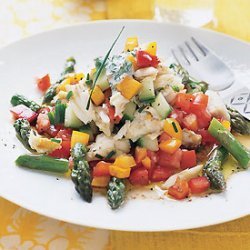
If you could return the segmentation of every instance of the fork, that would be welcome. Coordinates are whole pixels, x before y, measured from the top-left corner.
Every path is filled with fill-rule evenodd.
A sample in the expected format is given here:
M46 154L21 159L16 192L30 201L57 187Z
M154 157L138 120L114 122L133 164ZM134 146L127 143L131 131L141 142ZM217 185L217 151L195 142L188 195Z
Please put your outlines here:
M235 78L234 74L230 68L212 51L199 41L193 37L188 40L184 41L182 45L180 45L175 48L171 49L172 54L177 63L181 65L191 76L198 80L201 80L209 83L209 88L216 91L220 92L227 105L232 106L248 119L250 119L250 91L247 87L243 87L239 84L235 82ZM229 95L226 97L224 96Z

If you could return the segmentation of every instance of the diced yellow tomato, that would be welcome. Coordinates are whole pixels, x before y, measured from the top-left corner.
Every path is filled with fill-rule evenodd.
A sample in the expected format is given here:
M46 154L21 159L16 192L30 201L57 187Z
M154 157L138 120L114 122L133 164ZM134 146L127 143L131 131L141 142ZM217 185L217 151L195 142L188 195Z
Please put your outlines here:
M100 87L99 86L95 86L93 90L92 97L91 95L91 100L93 101L96 106L98 106L104 102L105 100L105 96Z
M142 160L142 164L146 169L150 169L151 167L151 160L148 156Z
M127 39L125 45L125 49L123 50L127 51L131 51L135 48L138 47L138 38L136 37L130 37L128 38Z
M73 148L74 147L76 143L81 143L85 145L87 145L89 141L89 134L82 132L77 131L73 131L72 133L71 142L71 148Z
M122 82L117 85L117 88L125 98L130 100L133 97L139 92L142 86L142 84L136 80L129 76L128 76L124 78Z
M145 148L140 147L136 147L135 152L135 161L138 163L140 163L143 159L147 157L147 149Z
M110 180L110 177L108 176L99 176L97 177L93 177L91 184L94 187L107 187L108 184Z
M67 78L63 80L61 84L57 87L57 93L60 91L66 91L66 86L71 84L71 79L69 78Z
M131 168L137 165L136 164L136 163L133 156L127 155L122 155L118 156L115 160L114 165L115 165L122 168Z
M177 139L182 140L182 130L180 126L180 125L176 119L172 118L167 118L164 122L164 126L163 128L166 133L170 136Z
M127 60L132 63L133 69L136 70L137 70L137 67L136 58L132 55L131 54L127 56Z
M151 55L156 56L157 48L157 43L155 42L151 42L147 44L145 51Z
M131 168L125 168L114 165L110 165L109 169L111 176L114 176L118 178L128 178L130 175Z
M230 131L231 130L231 126L230 121L227 120L223 120L221 123L223 126L224 127Z
M165 140L167 141L163 141L159 144L159 148L163 151L167 153L172 154L176 152L178 150L181 145L181 140L172 138L173 139Z

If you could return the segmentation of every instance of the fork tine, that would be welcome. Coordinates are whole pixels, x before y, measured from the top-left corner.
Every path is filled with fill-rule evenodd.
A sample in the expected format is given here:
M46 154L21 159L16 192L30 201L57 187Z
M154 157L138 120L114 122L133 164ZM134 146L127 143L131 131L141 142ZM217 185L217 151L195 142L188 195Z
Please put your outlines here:
M171 49L171 52L174 58L177 63L183 66L183 65L187 65L187 61L186 60L183 56L179 50L178 51L174 49Z
M199 59L197 55L196 55L194 51L191 47L189 43L186 41L184 42L189 51L198 63Z
M186 62L190 65L191 64L189 60L186 55L184 50L183 47L179 46L178 47L178 48L183 57L184 59L185 57Z
M202 44L200 43L202 42L198 42L194 37L191 37L191 39L193 42L199 49L204 56L206 56L209 52L209 50Z

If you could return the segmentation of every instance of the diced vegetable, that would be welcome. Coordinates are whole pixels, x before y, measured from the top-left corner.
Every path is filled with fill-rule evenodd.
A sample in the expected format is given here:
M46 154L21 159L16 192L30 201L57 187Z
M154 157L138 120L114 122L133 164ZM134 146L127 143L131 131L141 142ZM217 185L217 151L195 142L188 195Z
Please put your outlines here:
M190 110L191 105L194 99L194 96L192 94L178 93L174 104L176 108L180 108L182 111L189 112Z
M88 144L89 140L89 134L82 132L77 131L73 131L71 141L71 148L72 148L76 145L74 144L80 143L86 145Z
M107 69L103 68L99 77L98 78L96 82L96 86L100 87L101 90L104 91L108 89L109 87L110 89L110 85L107 78L106 74L106 70ZM93 80L95 79L97 75L97 70L93 75Z
M181 145L181 140L172 138L172 139L167 140L160 143L159 146L160 149L165 152L171 154L175 153L179 148Z
M182 122L184 127L195 132L198 130L198 123L197 116L194 114L190 114L186 116L185 116Z
M179 123L178 122L178 121L173 118L167 118L164 122L164 126L163 128L166 133L170 136L177 139L182 140L182 130Z
M51 124L63 124L65 120L65 111L67 106L65 105L67 104L62 103L59 101L57 101L55 106L54 115L54 123L51 122Z
M150 169L151 167L151 160L148 156L144 158L141 162L143 166L147 169Z
M108 162L101 161L97 163L93 168L93 176L95 177L106 176L110 176L110 173L109 168L112 164Z
M36 82L37 82L38 89L42 91L46 91L51 85L50 78L49 74L46 74L46 75L40 78L37 78Z
M72 105L68 105L65 110L65 114L64 125L65 127L76 128L80 128L83 124L81 120L76 116L71 106Z
M233 135L215 118L213 118L210 125L208 129L208 132L214 137L227 149L229 153L231 153L234 157L239 163L241 167L245 169L248 168L250 160L250 153Z
M156 56L157 48L157 43L155 42L151 42L147 44L145 51L148 53L153 56Z
M130 175L131 168L127 167L123 168L125 167L121 167L111 164L113 165L110 165L109 169L110 175L115 177L123 179L124 178L128 178Z
M179 180L181 179L177 178L176 183L168 189L168 194L172 196L174 198L178 200L181 200L187 198L189 194L189 189L188 182L184 180Z
M157 67L159 63L159 59L155 56L154 55L150 55L149 53L145 51L139 50L139 52L138 50L136 54L137 64L138 68L155 67L155 68Z
M192 178L192 179L188 181L188 185L192 194L200 194L205 192L209 189L210 185L210 183L206 177L202 176L203 177L198 177Z
M158 141L156 137L154 140L150 139L147 135L142 137L137 141L137 144L138 146L146 148L152 151L158 151L159 147L158 145Z
M65 78L58 86L56 90L57 94L59 91L66 91L66 87L71 84L71 82L70 78Z
M155 95L153 79L151 77L147 77L142 80L142 88L139 94L139 100L143 102L149 103L154 101L155 99Z
M37 112L41 107L40 105L33 101L29 100L24 96L22 95L17 94L13 96L12 95L11 102L11 103L13 106L24 105L32 110L32 111Z
M70 153L71 145L70 141L62 141L61 144L61 148L55 150L50 153L49 152L49 156L56 158L63 158L68 159L70 157Z
M51 157L43 155L35 156L37 155L22 155L17 158L16 163L19 166L37 170L41 170L45 171L61 173L66 173L68 170L68 161L60 159L55 159Z
M136 80L129 76L126 76L122 81L122 82L117 85L117 88L125 98L130 100L133 97L138 94L138 93L142 87L142 84Z
M155 100L152 104L152 106L157 112L162 119L163 119L167 118L169 114L170 114L172 110L171 106L170 106L161 92L159 92L155 99Z
M181 167L181 169L185 169L193 167L197 165L197 161L196 154L195 150L182 150Z
M147 157L147 149L145 148L140 147L136 147L135 150L135 159L136 163L141 163L142 160Z
M161 150L159 150L158 155L159 159L158 162L159 166L174 169L180 169L180 164L182 156L182 150L178 149L175 153L171 154L169 154Z
M128 37L126 41L124 50L126 51L130 51L134 50L134 48L138 47L138 38L136 37Z
M99 86L95 86L93 90L92 97L91 95L91 100L93 101L96 106L98 106L104 102L105 100L105 96L100 87Z
M107 187L110 180L110 176L97 176L99 177L94 177L92 180L91 185L94 187Z
M149 183L149 174L147 169L143 168L136 168L132 170L130 175L129 180L132 185L142 185L142 186L150 184Z
M83 126L79 127L79 131L82 132L83 132L89 135L89 141L93 142L94 140L94 135L93 130L91 126L91 124L87 124L85 125L81 125Z
M134 114L136 110L136 104L134 102L130 102L126 104L125 109L123 112L123 118L124 120L128 120L132 121L134 118Z
M120 178L112 177L108 185L107 192L107 196L108 202L110 206L112 209L116 209L120 207L122 204L124 202L126 193L125 192L125 185L123 181L124 180L118 179Z
M154 168L151 175L150 180L153 182L166 181L170 176L174 174L174 170L172 169L167 168L158 166L159 167Z
M136 164L136 163L133 156L127 155L122 155L118 156L115 160L114 165L122 168L131 168L137 165Z
M10 110L13 115L14 118L17 119L25 119L31 123L32 122L36 119L38 115L37 113L33 111L29 108L22 104L16 106L11 108Z

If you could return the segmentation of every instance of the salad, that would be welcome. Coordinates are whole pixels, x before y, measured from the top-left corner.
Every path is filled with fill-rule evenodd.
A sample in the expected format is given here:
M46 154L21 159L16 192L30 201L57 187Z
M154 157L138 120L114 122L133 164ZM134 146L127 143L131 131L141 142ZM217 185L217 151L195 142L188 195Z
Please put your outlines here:
M209 89L207 83L194 80L180 65L166 63L157 53L157 42L139 44L137 37L128 37L120 54L110 55L111 51L120 35L119 35L106 55L94 59L94 66L87 74L75 71L76 62L74 58L67 59L62 73L56 82L52 83L48 74L36 80L38 88L43 94L41 103L30 100L18 93L11 98L12 107L10 110L14 119L14 126L18 138L31 153L19 156L16 161L17 166L60 173L70 173L75 189L86 202L92 202L93 191L97 188L105 188L108 202L112 209L118 209L125 200L127 186L147 186L153 183L165 191L165 195L174 199L181 200L191 196L224 191L226 187L226 180L222 171L224 161L230 155L237 160L240 168L247 169L250 161L250 153L234 136L230 131L250 135L250 123L236 111L226 106L217 93Z

